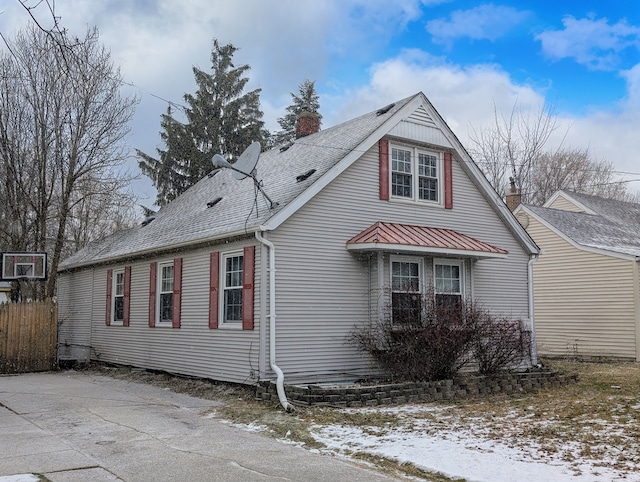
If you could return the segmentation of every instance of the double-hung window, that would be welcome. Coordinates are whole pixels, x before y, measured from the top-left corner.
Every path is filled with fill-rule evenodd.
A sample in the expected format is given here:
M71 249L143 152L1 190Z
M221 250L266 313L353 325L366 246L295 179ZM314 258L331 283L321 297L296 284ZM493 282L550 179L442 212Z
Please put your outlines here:
M422 260L417 258L396 258L391 260L391 281L392 322L395 323L409 323L420 319L422 306L422 285L423 269Z
M106 272L106 278L107 284L106 289L105 324L108 326L112 325L121 326L129 326L130 320L131 268L130 265L125 267L117 269L108 269Z
M153 261L150 265L149 316L148 321L150 327L161 326L166 326L174 328L180 328L181 324L182 288L182 273L183 259L179 257L169 261L157 262Z
M441 195L441 184L440 177L441 165L439 153L431 152L416 148L391 146L391 193L392 197L429 202L440 203Z
M173 319L173 312L174 268L173 260L172 262L159 263L158 268L159 273L158 280L158 322L171 324Z
M412 151L410 150L393 147L391 151L392 167L392 176L391 183L393 196L408 198L413 198L413 172Z
M222 289L223 289L222 318L223 324L241 324L243 319L242 313L243 299L243 275L244 257L242 252L238 252L223 255Z
M419 152L418 155L418 194L420 200L439 202L438 168L439 161L436 155Z
M119 323L123 323L124 321L125 277L125 269L113 270L113 305L112 309L113 317L113 322Z
M241 249L225 252L213 251L210 255L209 327L213 329L223 328L247 330L254 330L254 286L255 264L255 246L247 246Z
M461 305L463 294L463 262L458 260L435 260L434 265L434 289L436 298L436 302L443 306L456 307Z

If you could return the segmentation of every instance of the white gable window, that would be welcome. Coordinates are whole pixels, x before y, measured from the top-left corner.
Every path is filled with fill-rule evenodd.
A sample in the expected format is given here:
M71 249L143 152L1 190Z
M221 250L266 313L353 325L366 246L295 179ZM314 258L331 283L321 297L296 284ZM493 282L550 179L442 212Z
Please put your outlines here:
M393 146L392 151L392 177L391 181L392 195L398 197L413 198L413 163L411 158L412 154L411 150L397 148Z
M124 309L125 287L125 269L113 270L113 295L112 304L113 302L112 310L113 322L120 323L124 322Z
M441 177L441 158L440 153L414 148L391 146L391 197L438 203L440 203L442 186Z
M172 260L171 262L158 263L158 269L159 273L158 280L158 322L171 324L173 319L173 303L174 265Z
M437 302L445 306L460 306L464 295L463 291L464 281L463 277L464 269L464 264L462 260L447 260L437 259L434 263L434 289Z
M422 303L423 281L423 264L421 258L405 257L393 257L391 261L391 285L392 323L407 323L419 319L421 315Z
M238 252L226 253L222 256L223 264L222 277L223 297L221 309L222 309L222 323L226 324L241 325L243 318L242 314L243 298L243 271L244 259L242 251Z

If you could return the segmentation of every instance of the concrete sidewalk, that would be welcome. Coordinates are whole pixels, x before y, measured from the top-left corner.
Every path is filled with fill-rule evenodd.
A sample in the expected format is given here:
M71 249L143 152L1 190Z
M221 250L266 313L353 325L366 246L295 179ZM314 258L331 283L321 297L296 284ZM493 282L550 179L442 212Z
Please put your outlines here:
M390 481L385 476L339 459L321 455L225 424L206 413L220 403L192 397L149 385L114 379L87 372L65 371L14 376L0 376L0 482L19 482L37 480L29 474L41 474L54 482L113 481L139 482L146 481L266 481L270 480L311 481Z

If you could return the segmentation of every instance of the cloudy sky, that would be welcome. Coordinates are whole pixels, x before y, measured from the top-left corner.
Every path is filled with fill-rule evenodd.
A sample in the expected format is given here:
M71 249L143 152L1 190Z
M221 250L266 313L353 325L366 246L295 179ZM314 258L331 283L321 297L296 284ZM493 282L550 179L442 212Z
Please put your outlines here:
M640 3L636 0L497 0L491 3L474 0L61 0L51 2L61 26L81 36L88 26L96 26L126 81L136 86L125 91L141 97L130 136L131 146L152 154L159 145L160 116L167 108L166 100L180 103L184 94L196 91L191 66L208 70L212 39L240 47L234 58L236 65L250 64L250 88L262 88L261 103L267 128L275 130L298 85L305 79L315 80L320 99L324 128L420 91L424 92L465 145L470 148L469 135L491 124L495 108L507 116L515 104L535 112L546 103L553 107L562 127L556 131L556 145L566 134L565 145L589 148L594 158L609 160L626 180L640 179L638 158L640 115ZM8 38L32 20L17 0L0 0L0 31ZM44 2L24 0L43 27L52 22ZM148 180L135 183L140 196L150 204L156 196ZM640 191L640 181L628 182L631 189Z

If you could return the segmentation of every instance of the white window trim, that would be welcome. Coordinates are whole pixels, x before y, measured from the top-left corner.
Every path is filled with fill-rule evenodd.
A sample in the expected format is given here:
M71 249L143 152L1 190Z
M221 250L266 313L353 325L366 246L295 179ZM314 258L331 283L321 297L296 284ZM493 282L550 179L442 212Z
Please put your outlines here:
M389 176L388 178L390 199L400 201L418 203L436 206L444 206L444 157L443 152L412 146L390 143L389 148ZM411 151L412 171L412 198L394 195L392 182L393 176L393 157L392 153L394 148L398 149ZM437 157L437 163L438 201L423 200L419 198L419 177L418 161L420 153Z
M110 324L113 326L122 326L125 320L115 320L115 307L117 295L116 287L117 285L117 275L122 273L123 279L123 294L122 296L124 305L124 299L125 291L124 293L125 277L125 268L115 269L112 272L111 311L111 317Z
M162 271L163 267L171 266L175 269L173 260L168 260L166 261L159 261L157 264L156 294L156 326L163 327L172 327L172 320L166 321L162 321L161 317L162 279ZM171 293L173 294L173 279L172 282L172 289ZM172 311L174 307L172 300ZM175 280L175 272L174 274L174 278Z
M425 260L423 257L413 256L391 255L389 259L389 302L391 319L393 320L393 293L416 293L422 296L425 294L426 287L425 278ZM417 263L418 265L419 288L417 292L399 291L394 291L393 286L393 262L400 262Z
M466 279L465 260L463 259L437 258L433 258L433 274L432 279L434 294L459 294L462 300L466 299L465 298L466 286ZM436 282L436 265L441 265L458 266L460 269L460 293L441 293L437 291Z
M389 287L391 288L391 292L393 292L393 270L392 266L394 262L406 262L417 263L419 266L418 272L419 276L419 293L425 293L426 286L425 285L425 275L424 258L416 256L409 256L391 255L389 265Z
M240 249L231 251L220 253L219 285L220 286L219 293L219 304L218 302L219 310L218 317L219 323L218 328L236 330L242 330L243 326L242 320L230 322L226 321L225 314L226 267L226 259L241 256L243 257L242 272L244 278L244 250Z

